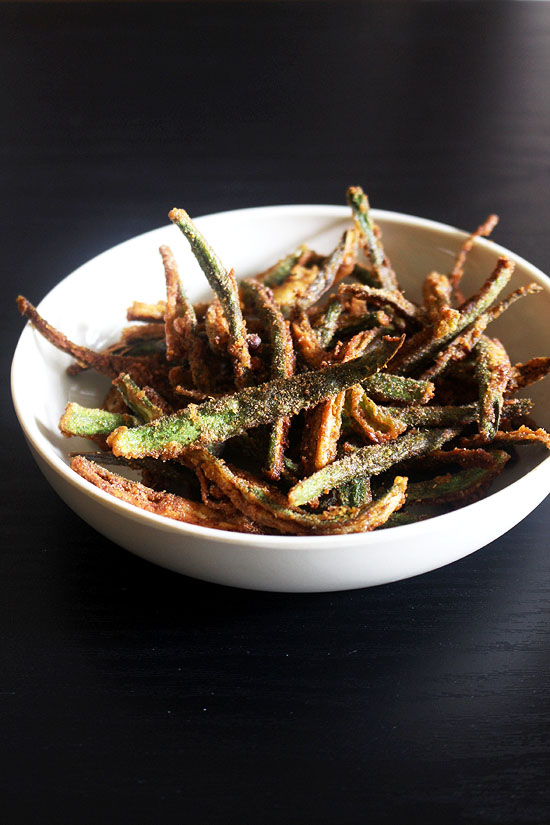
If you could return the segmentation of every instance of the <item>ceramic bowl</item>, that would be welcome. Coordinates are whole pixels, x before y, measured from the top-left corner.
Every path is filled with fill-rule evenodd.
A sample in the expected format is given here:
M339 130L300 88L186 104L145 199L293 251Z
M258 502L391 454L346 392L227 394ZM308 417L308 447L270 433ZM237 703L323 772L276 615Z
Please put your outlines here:
M196 578L232 586L273 591L331 591L366 587L425 573L472 553L512 528L542 501L550 490L550 460L541 446L518 449L520 458L482 500L419 523L362 534L340 536L282 537L232 533L180 523L143 511L109 496L78 476L68 465L68 451L89 448L89 442L63 438L58 429L59 417L69 399L92 407L101 400L109 381L87 372L71 379L64 371L71 359L46 342L27 323L19 341L12 365L12 394L18 418L38 466L63 500L92 527L122 547L156 564ZM168 225L118 245L86 263L58 284L39 304L38 310L74 341L98 349L116 340L125 320L125 308L134 300L154 302L164 296L164 277L158 249L162 243L172 246L191 299L202 299L210 293L184 239L174 226ZM298 205L246 209L210 215L196 221L225 263L234 267L238 277L248 277L265 268L304 241L320 252L329 252L351 219L347 207ZM492 325L492 334L504 340L514 363L550 353L550 279L526 261L490 241L480 239L470 254L463 284L465 295L475 291L491 272L500 253L510 256L517 264L510 289L536 280L544 291L519 302ZM442 223L376 209L373 216L383 231L385 248L409 298L418 298L423 277L431 270L449 271L466 233ZM528 389L527 394L536 399L535 414L539 426L550 427L550 378Z

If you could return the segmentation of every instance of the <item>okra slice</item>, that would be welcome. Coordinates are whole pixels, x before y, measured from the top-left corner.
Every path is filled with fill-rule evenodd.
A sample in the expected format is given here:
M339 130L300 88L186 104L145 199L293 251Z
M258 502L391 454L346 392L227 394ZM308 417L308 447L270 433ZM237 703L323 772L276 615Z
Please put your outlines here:
M377 405L365 392L361 386L357 385L349 389L346 394L346 412L358 431L369 441L377 443L394 440L407 429L407 425L399 414Z
M511 376L506 391L507 396L513 394L522 388L532 385L547 376L550 372L550 357L536 357L524 363L518 363L512 366Z
M110 471L83 456L76 456L72 459L71 468L77 473L100 489L119 499L149 512L179 521L202 526L241 532L259 532L246 517L237 512L229 513L211 509L203 504L169 493L156 491L138 482L132 481Z
M452 291L451 283L446 275L436 272L431 272L425 279L423 283L423 307L428 321L435 322L440 316L442 309L449 307L451 305Z
M524 425L515 430L503 431L497 431L493 437L491 444L535 444L540 443L550 450L550 435L545 429L541 428L534 430ZM473 448L486 446L486 440L479 434L460 438L460 446L468 448Z
M391 306L400 314L409 319L415 319L419 317L420 313L419 308L414 304L406 299L402 292L395 290L382 289L351 283L349 284L342 284L339 289L340 294L354 297L355 298L377 306Z
M436 322L426 327L407 341L392 366L392 371L403 373L408 373L420 367L432 358L461 332L478 318L481 314L487 310L510 279L514 268L513 262L502 256L498 261L494 271L477 293L461 305L458 310L449 309L442 311L441 318Z
M458 424L467 424L480 420L479 404L477 402L463 405L432 405L422 406L418 405L403 407L381 407L391 418L396 418L408 427L430 427L434 426L443 427ZM502 417L507 419L526 416L532 410L533 402L529 399L519 399L517 400L505 401L501 411Z
M165 414L165 409L159 405L154 403L148 396L146 390L139 387L131 378L128 374L122 373L113 383L127 405L142 422L150 422L159 418Z
M166 357L168 361L181 360L186 356L189 348L189 338L197 323L197 319L193 306L189 301L182 286L176 262L170 248L166 245L162 245L159 250L162 258L165 273L166 289L166 304L164 317L166 344ZM178 322L176 327L176 318Z
M384 366L401 345L402 339L383 338L364 356L345 363L333 365L314 373L305 373L286 379L277 379L256 387L248 387L232 395L205 402L200 405L191 404L180 412L134 429L120 428L110 436L109 443L115 455L123 455L134 458L149 456L166 459L178 456L193 442L205 443L224 441L253 427L270 423L280 417L295 414L302 409L306 409L364 379Z
M361 187L356 186L348 188L347 199L352 210L355 222L365 241L365 249L372 264L373 270L379 282L381 288L387 290L398 290L399 288L396 276L385 253L370 212L370 207L368 199Z
M420 380L393 374L383 371L379 372L365 380L362 385L369 396L381 403L389 403L396 401L408 404L425 404L433 397L435 389L434 384L427 380Z
M412 431L400 436L396 440L382 444L370 445L359 449L353 453L335 461L321 470L302 480L292 487L288 494L289 503L294 506L299 506L315 500L332 489L348 482L359 476L380 474L399 462L431 451L440 447L459 433L462 427L450 427L452 428Z
M281 259L273 266L263 273L256 276L257 280L262 282L266 287L274 288L283 282L288 276L295 265L299 263L304 255L309 251L307 245L302 245L293 252Z
M134 301L128 309L126 316L128 321L159 322L163 322L166 308L166 302L162 300L154 304L151 304L139 301Z
M371 502L372 498L370 479L366 476L361 476L337 488L338 495L340 499L342 506L353 507L361 507Z
M251 367L250 354L247 346L246 335L246 328L240 306L238 289L233 270L227 271L218 257L188 215L183 209L173 208L169 214L169 218L182 231L188 242L211 287L215 293L223 309L229 329L230 337L230 344L229 351L234 361L235 379L238 386L243 386L246 382Z
M295 354L289 327L274 299L271 289L255 280L246 280L241 283L241 289L244 300L252 303L264 323L269 336L271 348L271 358L270 375L272 379L283 378L289 378L294 374L295 364ZM275 420L270 430L267 459L264 471L268 478L275 480L279 479L284 465L284 454L290 423L290 419L287 415Z
M249 476L233 469L222 460L212 455L206 450L200 448L189 451L188 458L212 482L228 497L234 506L254 522L284 533L298 535L351 533L372 530L379 526L404 503L407 479L397 476L389 492L378 500L359 509L342 507L330 508L320 513L309 513L290 506L281 493Z
M105 436L110 434L117 428L122 426L133 427L139 423L137 418L131 415L123 413L113 413L101 409L84 407L74 402L69 402L59 422L59 430L66 436L79 436L86 437Z
M438 476L422 482L409 482L407 493L407 504L433 504L463 501L471 501L479 497L502 471L510 457L504 450L494 450L487 454L490 458L490 463L484 462L485 466L469 467L456 472Z
M477 356L475 373L479 388L479 433L486 442L492 440L498 430L504 399L504 394L511 372L511 364L507 353L501 342L497 339L492 339L482 335L476 347Z
M462 300L459 290L459 284L462 277L467 256L473 246L476 239L481 236L489 236L496 225L499 219L497 215L491 214L481 226L479 226L475 232L471 234L463 244L459 252L453 268L449 276L449 280L454 294L458 301Z
M333 285L337 281L345 277L353 271L357 250L357 233L353 230L347 230L331 255L327 257L323 264L317 271L314 279L308 284L307 289L297 295L294 305L295 310L304 311L315 304Z
M317 324L314 325L314 331L320 347L324 349L328 347L338 328L338 322L343 309L341 302L337 296L333 296L329 301L323 315Z

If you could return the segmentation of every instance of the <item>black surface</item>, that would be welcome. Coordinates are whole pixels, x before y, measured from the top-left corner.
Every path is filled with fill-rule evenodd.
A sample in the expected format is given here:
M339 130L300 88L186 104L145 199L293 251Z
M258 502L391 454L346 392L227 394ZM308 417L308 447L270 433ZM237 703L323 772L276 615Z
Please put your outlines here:
M24 444L8 396L8 363L22 325L12 301L18 290L37 302L61 277L104 248L165 222L167 210L177 201L193 214L261 204L293 202L342 203L347 184L363 183L374 204L471 228L493 210L502 216L495 238L548 272L550 263L548 178L550 110L550 5L530 2L228 3L0 4L3 300L3 433L1 599L4 658L0 676L2 820L14 823L328 823L546 823L550 821L549 500L505 537L463 561L422 577L369 590L323 595L262 594L211 586L155 568L108 543L71 513L42 479Z

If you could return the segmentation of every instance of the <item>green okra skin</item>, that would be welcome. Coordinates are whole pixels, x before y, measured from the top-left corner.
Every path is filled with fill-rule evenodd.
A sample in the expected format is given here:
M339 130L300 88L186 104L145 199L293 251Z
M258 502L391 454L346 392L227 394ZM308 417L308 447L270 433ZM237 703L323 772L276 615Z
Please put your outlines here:
M315 303L330 289L334 282L340 268L345 262L349 254L350 238L356 248L356 242L354 232L346 231L339 242L335 249L327 259L319 270L314 280L309 284L306 292L298 296L294 307L299 311L305 311Z
M280 309L274 299L272 291L262 283L254 280L246 280L241 283L241 289L244 300L249 301L253 304L268 331L271 345L271 378L288 378L294 374L295 356L292 338L289 327L284 318ZM283 459L290 422L289 417L285 416L275 420L271 427L268 446L266 464L264 471L267 477L275 480L279 478L283 469Z
M420 380L380 371L364 381L362 385L368 395L373 396L375 400L381 403L396 401L412 404L425 404L433 397L435 389L432 382L425 380Z
M487 310L510 279L514 268L514 263L501 256L498 261L495 270L476 294L462 304L457 311L451 311L448 322L441 327L441 322L437 322L425 328L407 341L393 367L399 374L407 373L417 369L434 357L448 344Z
M459 433L463 428L459 427L440 428L407 432L393 441L364 447L334 462L294 485L288 493L289 502L294 506L304 505L318 498L325 493L362 475L370 476L379 474L401 461L427 453L440 447Z
M370 480L367 476L360 476L340 486L337 491L342 505L349 507L361 507L369 503L372 499Z
M324 349L329 345L336 332L338 326L338 322L343 309L340 299L336 296L331 298L319 323L314 327L314 331L317 337L320 347Z
M69 402L59 423L59 428L64 435L88 437L108 435L120 426L133 427L138 424L138 420L131 415L119 413L113 413L100 409L84 407L74 402Z
M240 306L239 295L235 278L232 271L228 272L218 257L185 211L186 210L175 208L169 214L170 220L177 225L187 239L194 254L209 283L219 300L224 312L227 322L232 343L232 354L245 374L250 368L250 356L246 342L246 329Z
M191 404L182 411L134 429L121 429L112 435L109 442L114 454L135 458L150 456L166 459L177 456L193 443L222 442L251 428L270 423L280 417L295 414L360 382L384 366L399 348L403 339L382 338L368 353L356 359L330 366L316 372L308 372L285 379L277 379L256 387L248 387L232 395L210 400L198 405Z
M479 388L479 434L489 442L497 433L504 401L504 393L512 370L508 354L498 339L492 339L482 335L476 347L477 356L475 373Z
M501 472L509 459L509 455L503 451L494 451L492 454L495 460L493 467L472 467L464 469L452 474L448 474L420 482L409 483L407 490L407 502L411 504L423 503L427 504L457 501L473 496L491 482L495 476Z
M338 507L327 510L318 514L300 510L289 505L284 496L275 490L235 471L222 460L210 454L201 447L189 452L189 460L231 500L235 507L257 522L285 533L298 534L341 534L368 531L382 525L391 514L404 504L407 479L397 476L390 490L375 501L367 503L362 507Z
M142 422L148 423L164 415L164 411L150 400L143 389L140 388L131 378L128 374L123 373L112 382L121 395L126 404Z
M380 288L390 290L395 290L399 288L396 276L385 254L381 243L376 233L374 223L371 216L368 198L360 187L356 186L348 188L347 199L353 213L355 221L366 242L366 249L372 264L374 272L378 279Z
M290 274L293 268L308 250L307 245L302 245L293 252L281 259L272 267L257 277L265 286L272 287L280 285Z
M478 402L468 404L452 406L440 406L436 405L426 406L417 405L405 407L395 407L387 406L383 408L389 415L398 419L409 427L430 427L434 426L441 427L471 423L479 420L480 415ZM518 416L522 417L528 415L534 405L530 399L518 399L503 403L502 410L503 417L510 418Z

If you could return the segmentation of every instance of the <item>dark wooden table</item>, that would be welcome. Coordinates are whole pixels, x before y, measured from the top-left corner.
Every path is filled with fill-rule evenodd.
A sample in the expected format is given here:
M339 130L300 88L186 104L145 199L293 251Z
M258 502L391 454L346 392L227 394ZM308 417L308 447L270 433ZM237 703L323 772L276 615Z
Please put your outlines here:
M154 567L117 548L87 527L55 496L32 462L12 410L8 388L9 360L22 326L13 302L18 290L37 302L60 279L103 248L166 222L167 209L177 202L194 214L269 203L342 203L347 185L361 183L376 205L472 228L492 210L502 215L495 238L547 271L550 267L549 146L550 4L537 2L211 2L199 3L0 4L1 67L3 412L1 593L3 662L0 674L0 809L5 823L151 823L321 825L364 823L548 823L550 819L550 617L549 500L499 541L456 564L412 580L367 590L315 595L262 594L207 585Z

